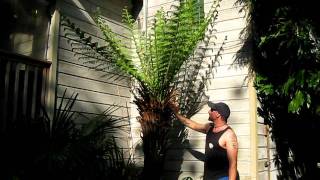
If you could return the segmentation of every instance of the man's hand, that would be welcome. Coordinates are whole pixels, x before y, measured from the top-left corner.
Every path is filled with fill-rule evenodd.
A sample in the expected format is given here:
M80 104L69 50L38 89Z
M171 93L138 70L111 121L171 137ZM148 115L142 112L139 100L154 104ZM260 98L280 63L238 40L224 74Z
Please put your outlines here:
M177 102L174 102L170 101L168 105L169 105L169 107L174 113L178 113L180 109Z

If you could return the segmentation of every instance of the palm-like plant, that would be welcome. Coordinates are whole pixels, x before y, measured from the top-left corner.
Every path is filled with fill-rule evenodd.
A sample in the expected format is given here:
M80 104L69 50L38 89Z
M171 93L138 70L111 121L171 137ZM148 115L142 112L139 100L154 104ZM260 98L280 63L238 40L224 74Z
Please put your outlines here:
M98 180L107 179L132 180L136 179L137 170L134 163L131 158L125 158L124 153L117 144L113 136L119 129L126 130L127 125L123 124L123 118L118 118L111 115L116 107L111 107L102 114L94 118L90 118L88 122L77 128L75 121L75 114L72 109L78 95L73 94L69 99L64 94L60 104L56 110L51 120L44 110L44 115L36 119L23 118L16 121L10 121L7 131L0 133L0 141L2 145L0 152L0 164L4 171L0 173L0 179L46 179L50 180L63 179L74 179L89 180L94 179Z
M134 90L134 102L137 106L140 116L138 120L141 126L144 156L144 164L143 179L153 179L160 178L161 172L163 168L164 159L169 142L168 140L169 130L172 124L172 113L167 105L177 97L176 89L183 89L182 92L186 95L190 89L185 89L184 78L187 77L192 80L196 80L202 62L195 60L203 58L199 54L196 59L192 57L200 41L206 38L205 34L208 30L208 26L213 23L217 16L217 8L220 1L214 2L206 18L199 12L200 6L199 1L195 0L180 1L179 6L171 6L174 10L166 13L161 9L156 14L151 27L148 32L140 33L134 20L126 9L123 13L123 20L127 25L133 41L135 50L134 55L132 49L128 47L126 42L122 41L111 30L103 19L97 15L95 20L102 31L106 42L105 46L99 46L98 43L92 42L91 37L77 27L66 18L63 24L73 31L78 38L73 40L81 44L85 45L86 52L84 53L85 57L94 57L98 59L93 61L96 65L94 69L101 70L115 66L132 76L138 84ZM199 109L185 109L185 113L190 115ZM205 84L201 83L199 89L203 90ZM198 73L194 73L187 74L188 69ZM193 103L199 104L195 98ZM206 40L205 47L209 44ZM180 101L186 101L182 97Z

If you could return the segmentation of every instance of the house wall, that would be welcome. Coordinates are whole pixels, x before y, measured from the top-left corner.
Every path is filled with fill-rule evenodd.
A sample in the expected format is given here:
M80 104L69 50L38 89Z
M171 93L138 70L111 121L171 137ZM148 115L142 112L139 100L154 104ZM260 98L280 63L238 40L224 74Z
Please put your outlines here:
M75 53L83 53L83 51L77 51L77 45L73 44L66 36L67 31L60 21L60 28L57 61L57 84L56 89L57 105L59 104L65 89L67 89L67 98L74 92L79 94L73 110L87 117L92 117L100 114L107 109L114 105L119 108L111 113L117 117L123 117L124 124L128 124L129 111L128 110L130 98L130 80L127 76L116 74L113 70L106 69L102 71L93 70L94 64L86 63L87 59L82 59L83 55ZM95 24L91 16L99 6L102 15L114 32L124 39L127 39L125 26L121 22L121 17L122 9L126 6L130 7L129 1L121 0L102 1L98 0L63 0L58 2L58 8L61 16L65 16L71 20L77 26L93 37L93 41L99 41L103 46L103 36L99 29ZM118 131L115 135L121 147L129 151L130 143L130 133L122 131ZM88 120L82 116L78 116L76 121L80 124Z
M236 53L242 45L240 38L240 33L246 25L245 14L239 11L241 7L234 5L235 0L223 0L220 4L218 19L214 27L217 31L213 34L218 38L214 40L215 44L211 43L211 47L215 50L213 52L209 52L207 60L211 60L224 40L225 42L223 47L222 58L219 63L214 69L214 77L210 82L207 93L214 102L222 101L228 104L231 110L231 115L229 119L229 123L237 135L239 143L238 164L238 169L242 180L253 179L257 179L257 154L256 149L258 141L256 137L257 131L256 102L255 92L251 84L249 84L247 79L248 69L234 62ZM201 179L203 175L203 163L193 156L188 150L172 149L170 152L169 157L166 163L166 179L170 180L177 179L181 179L185 177L191 177L195 180ZM165 11L170 10L170 6L179 2L171 0L148 0L148 21L152 19L157 10L162 7ZM196 151L204 153L205 140L205 136L190 129L188 136L191 148ZM135 157L141 162L143 157L139 150L140 140L139 125L134 117L138 115L133 105L131 111L132 111L133 137L134 146L137 147ZM208 107L204 106L202 110L191 118L199 122L207 123L208 115ZM205 10L207 13L212 3L211 0L204 0ZM141 22L144 14L140 14ZM177 157L182 153L182 158Z
M217 31L213 35L218 37L211 45L215 52L209 52L207 60L211 60L219 47L225 42L221 60L214 70L214 77L210 82L206 94L210 96L210 100L227 102L231 109L231 115L229 119L229 124L235 131L238 137L239 144L238 169L242 180L251 179L265 180L269 179L276 179L276 171L273 165L265 166L272 158L274 147L270 141L267 131L262 119L258 118L256 113L257 101L252 83L247 80L248 69L234 62L236 53L241 47L240 33L246 25L244 12L239 12L240 6L234 5L235 0L223 0L220 5L218 19L214 27ZM90 65L86 64L75 55L70 44L65 36L65 32L62 25L60 29L57 62L57 95L59 104L64 89L68 88L69 94L73 92L79 93L79 101L76 106L75 110L89 116L98 114L114 103L120 107L113 115L130 118L131 134L121 133L117 134L119 142L129 151L129 147L134 147L134 157L138 165L143 165L143 154L141 148L140 126L136 119L138 113L132 101L132 97L129 92L130 86L129 78L124 76L119 79L111 74L90 69ZM111 0L107 1L91 0L64 0L57 3L61 14L66 16L97 40L102 42L102 34L95 25L90 16L97 6L101 7L102 13L108 21L113 31L119 34L123 39L127 39L125 26L121 22L121 10L126 6L130 6L127 1ZM195 180L201 179L203 172L203 163L185 149L174 149L170 150L166 166L166 180L181 179L185 177L191 177ZM152 19L156 11L162 7L166 10L170 10L171 5L179 2L175 0L148 0L148 20ZM190 130L188 137L191 149L204 153L205 138L203 134ZM206 105L199 113L191 118L200 122L206 122L208 118L207 109ZM143 8L139 15L139 24L143 29L144 14ZM205 11L208 11L212 1L205 0ZM182 153L181 158L177 153Z
M257 163L258 171L258 179L267 180L277 180L278 171L276 166L275 165L275 161L274 156L276 152L275 145L276 144L272 141L269 127L266 125L264 125L264 121L260 116L258 119L258 136L257 134L258 140L258 145L257 149L258 157L258 165Z

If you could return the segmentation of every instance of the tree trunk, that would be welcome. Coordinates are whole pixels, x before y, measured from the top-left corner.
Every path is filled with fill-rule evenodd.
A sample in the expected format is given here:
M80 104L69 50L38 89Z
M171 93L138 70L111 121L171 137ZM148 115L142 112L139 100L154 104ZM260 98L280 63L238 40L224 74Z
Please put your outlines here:
M159 180L161 176L163 171L164 163L167 141L167 130L164 129L156 124L151 124L153 125L148 124L149 131L145 131L144 130L142 139L143 143L144 161L144 166L142 174L143 180L148 180L152 179L155 180ZM144 125L146 124L148 123L144 123Z
M142 180L159 180L162 176L165 159L166 154L168 146L168 133L170 129L172 120L172 113L169 107L166 107L168 101L160 102L150 97L148 93L141 91L140 90L139 97L135 96L135 103L138 107L139 114L138 121L140 122L142 134L142 138L144 157L144 166L142 174Z

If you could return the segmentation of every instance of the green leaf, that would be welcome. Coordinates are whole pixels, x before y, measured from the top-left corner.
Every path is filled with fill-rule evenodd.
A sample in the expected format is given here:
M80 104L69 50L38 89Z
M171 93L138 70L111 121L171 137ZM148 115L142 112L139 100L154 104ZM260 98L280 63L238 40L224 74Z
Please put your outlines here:
M306 98L304 93L299 90L298 91L297 90L293 99L292 99L288 106L288 112L293 113L299 113L299 112L301 108L305 102L305 98Z
M289 77L289 78L285 83L282 88L282 93L285 93L283 94L288 95L290 90L291 90L292 86L294 85L295 79L294 77Z
M267 41L267 37L265 36L263 37L261 37L260 40L258 47L259 47L263 46L266 42Z

